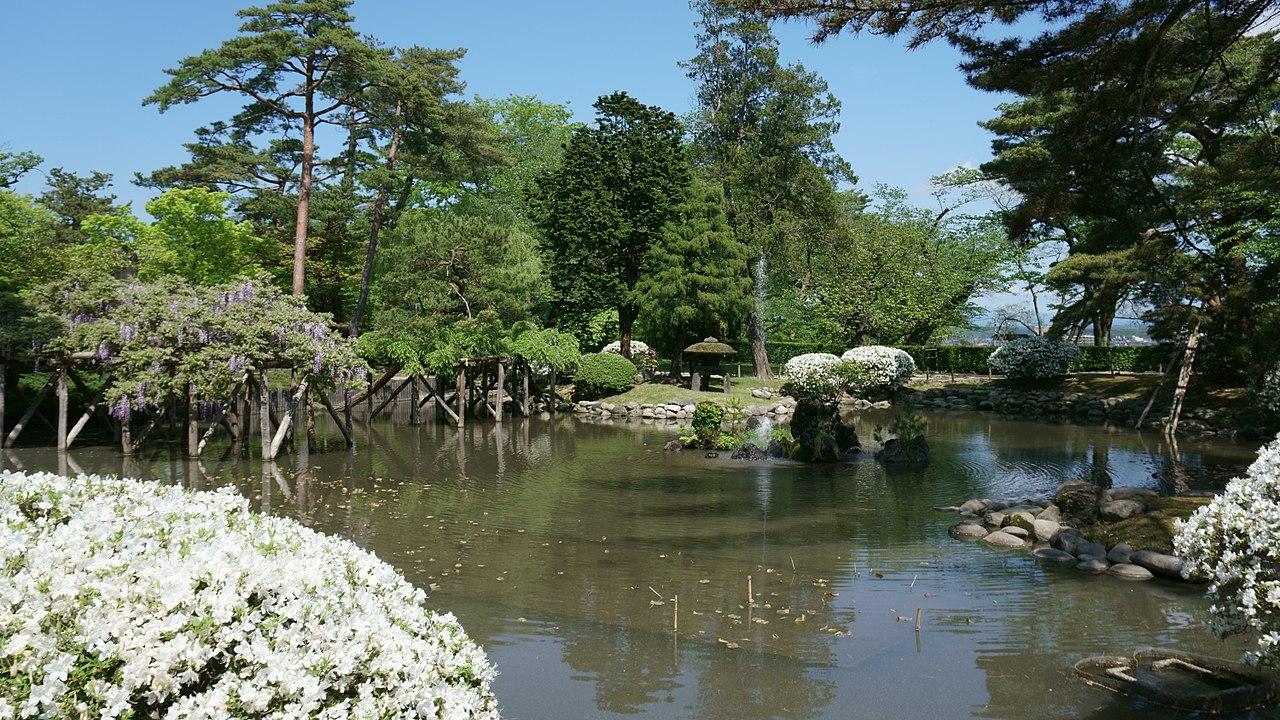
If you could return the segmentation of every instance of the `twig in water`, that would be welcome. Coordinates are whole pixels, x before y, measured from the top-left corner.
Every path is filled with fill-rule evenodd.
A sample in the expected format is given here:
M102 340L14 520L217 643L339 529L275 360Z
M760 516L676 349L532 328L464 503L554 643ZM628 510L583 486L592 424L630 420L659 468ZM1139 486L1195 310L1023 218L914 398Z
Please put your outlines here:
M647 586L657 597L661 599L665 599L659 592L652 588L652 586Z
M673 597L673 632L678 632L678 595Z
M915 616L915 632L918 633L921 631L922 609L917 608Z
M913 578L913 580L909 587L909 588L913 588L916 583L918 579L918 574L916 574Z

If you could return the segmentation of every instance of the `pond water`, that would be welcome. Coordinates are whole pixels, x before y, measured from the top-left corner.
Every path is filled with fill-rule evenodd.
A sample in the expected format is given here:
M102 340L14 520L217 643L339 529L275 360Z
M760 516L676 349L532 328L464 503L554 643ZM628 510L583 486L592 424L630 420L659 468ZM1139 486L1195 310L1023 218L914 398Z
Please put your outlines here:
M1011 421L976 412L928 414L933 460L926 469L887 473L871 459L832 466L749 464L661 450L670 429L587 424L567 417L473 424L462 430L433 424L415 427L383 421L357 427L358 449L348 453L334 435L321 432L324 449L268 467L211 449L196 463L163 449L126 462L108 446L79 448L62 457L41 447L1 451L4 468L123 473L206 488L232 485L260 508L351 539L401 569L409 580L430 591L431 605L454 612L500 668L495 689L507 718L1037 718L1166 718L1169 712L1124 701L1076 682L1071 667L1082 656L1161 646L1235 657L1248 645L1246 639L1217 640L1207 629L1207 604L1199 590L1161 581L1135 584L1041 565L1024 553L1007 553L951 540L946 529L956 518L929 508L977 497L1045 496L1065 478L1108 476L1115 485L1217 487L1251 460L1254 446L1221 442L1166 445L1159 437L1114 429ZM864 445L870 444L874 416L859 419ZM679 596L678 631L673 630L674 596ZM756 604L748 608L748 575Z

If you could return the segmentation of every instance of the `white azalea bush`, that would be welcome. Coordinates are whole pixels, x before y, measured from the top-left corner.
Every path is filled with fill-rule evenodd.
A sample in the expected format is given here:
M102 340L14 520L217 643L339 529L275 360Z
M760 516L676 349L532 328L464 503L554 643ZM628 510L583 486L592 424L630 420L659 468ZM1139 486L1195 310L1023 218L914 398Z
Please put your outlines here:
M904 350L886 346L864 346L848 350L839 359L848 364L849 388L850 392L859 394L891 392L905 384L914 374L916 366L913 357Z
M1043 337L1027 337L1018 339L997 348L988 358L988 365L994 372L1014 379L1033 380L1055 379L1065 376L1080 359L1081 351L1073 344Z
M797 398L807 398L827 402L834 402L844 390L845 376L841 371L842 362L836 355L829 353L808 353L793 357L784 364L783 373L787 379L785 391Z
M634 339L630 341L631 361L643 372L651 374L657 370L659 363L659 358L655 349L643 342ZM602 348L599 352L621 354L621 341L613 341Z
M1213 628L1221 635L1250 632L1258 636L1258 649L1249 655L1252 661L1271 667L1280 667L1280 438L1259 450L1259 455L1244 477L1231 480L1223 492L1189 518L1174 541L1175 551L1184 561L1184 575L1210 580L1208 592L1212 600Z
M0 718L484 718L499 717L490 685L496 671L451 615L434 613L424 607L425 596L387 564L348 541L314 532L291 520L252 513L246 500L231 492L197 493L137 480L0 472Z

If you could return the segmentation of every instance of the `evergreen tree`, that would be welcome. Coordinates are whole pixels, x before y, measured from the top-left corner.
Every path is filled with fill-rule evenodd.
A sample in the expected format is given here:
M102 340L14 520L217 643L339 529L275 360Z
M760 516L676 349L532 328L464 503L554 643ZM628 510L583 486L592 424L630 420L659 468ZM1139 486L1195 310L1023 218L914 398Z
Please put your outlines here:
M631 332L644 298L636 289L647 268L647 256L674 214L690 176L682 145L683 128L674 114L655 106L646 106L622 92L599 98L594 105L598 113L595 126L575 131L566 149L562 166L543 182L539 217L553 294L553 318L565 324L581 323L602 309L617 308L622 354L629 357Z
M115 196L105 192L113 180L110 173L95 171L85 176L59 168L52 168L47 175L47 189L39 197L39 203L52 214L56 222L54 229L54 240L61 244L79 244L87 240L82 225L88 217L97 214L108 214L116 211Z
M777 42L762 14L739 12L716 0L695 0L690 4L699 14L696 57L681 65L697 85L693 129L693 158L696 166L723 186L726 219L737 240L751 250L746 272L755 298L762 298L769 265L788 267L802 242L823 225L833 221L837 211L835 183L855 180L847 163L837 155L831 140L837 131L840 106L821 78L799 65L782 65ZM766 347L761 303L749 303L746 323L756 376L771 377Z
M683 350L691 333L712 332L723 335L726 325L744 310L749 289L745 268L749 250L733 236L724 218L722 191L718 184L695 178L686 190L675 217L665 226L659 239L650 250L647 262L649 268L636 287L643 300L650 325L666 327L670 340L671 374L676 377L681 371Z

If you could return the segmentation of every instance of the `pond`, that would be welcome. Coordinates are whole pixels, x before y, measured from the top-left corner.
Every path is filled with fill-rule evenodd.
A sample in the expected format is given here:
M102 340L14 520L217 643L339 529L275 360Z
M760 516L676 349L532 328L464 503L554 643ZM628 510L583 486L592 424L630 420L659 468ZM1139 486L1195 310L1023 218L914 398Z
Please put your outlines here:
M929 508L975 497L1040 497L1066 478L1106 475L1118 485L1216 487L1250 463L1255 447L1225 442L1185 442L1175 451L1157 437L1124 430L1012 421L977 412L928 414L933 463L923 470L887 473L871 460L828 466L750 464L662 450L670 429L587 424L567 417L473 424L462 430L434 424L413 427L384 420L357 427L358 449L349 454L332 434L321 434L325 449L269 467L211 450L198 463L158 450L126 462L108 446L78 448L62 458L49 449L23 448L0 452L4 468L119 473L179 482L198 488L234 486L258 507L352 539L402 570L409 580L430 591L431 605L454 612L500 668L495 689L507 718L1018 718L1165 718L1168 712L1116 700L1073 679L1072 664L1082 656L1154 645L1237 657L1246 639L1217 640L1207 629L1208 604L1197 589L1161 581L1135 584L1041 565L1024 553L1007 553L951 540L946 529L956 518ZM876 417L863 416L859 433L869 445ZM756 604L748 608L748 576Z

